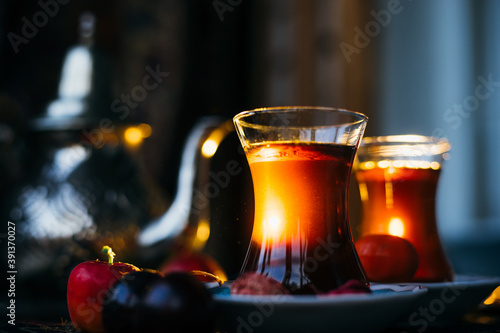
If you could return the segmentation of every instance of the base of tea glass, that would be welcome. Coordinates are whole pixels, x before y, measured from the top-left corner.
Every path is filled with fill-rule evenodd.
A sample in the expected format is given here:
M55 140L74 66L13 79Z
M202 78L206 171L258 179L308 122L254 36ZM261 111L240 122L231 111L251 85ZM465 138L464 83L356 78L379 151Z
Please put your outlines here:
M241 273L256 272L278 280L294 294L331 291L351 279L359 280L364 286L369 285L354 246L348 218L348 186L354 157L367 122L366 116L358 113L330 108L312 107L281 107L252 110L240 113L233 119L249 164L254 188L255 204L254 226L250 245Z
M412 135L399 135L364 138L358 152L355 170L355 176L358 183L363 207L362 212L361 237L368 234L390 234L404 238L411 242L419 255L419 265L413 280L421 282L440 282L453 280L454 274L441 242L437 226L436 211L436 195L438 183L445 155L450 149L449 143L446 139Z

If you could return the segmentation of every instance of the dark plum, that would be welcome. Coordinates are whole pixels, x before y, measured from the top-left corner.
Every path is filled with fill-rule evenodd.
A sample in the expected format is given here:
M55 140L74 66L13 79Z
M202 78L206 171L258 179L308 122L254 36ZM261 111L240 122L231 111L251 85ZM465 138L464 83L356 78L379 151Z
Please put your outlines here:
M162 276L156 272L146 271L128 273L111 287L103 304L102 318L105 330L109 333L120 332L153 332L157 331L168 332L214 332L215 324L215 317L214 308L211 296L199 280L187 273L180 272L172 273Z

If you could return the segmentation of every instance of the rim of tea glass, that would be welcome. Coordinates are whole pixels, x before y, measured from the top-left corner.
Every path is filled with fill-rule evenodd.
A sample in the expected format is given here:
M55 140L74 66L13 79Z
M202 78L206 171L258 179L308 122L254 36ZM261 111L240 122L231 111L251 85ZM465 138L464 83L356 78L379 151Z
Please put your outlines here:
M409 134L407 135L397 135L379 136L365 137L361 140L360 149L383 147L384 146L388 147L405 146L427 146L431 149L426 150L429 154L427 155L438 155L446 153L452 149L448 139L441 137L425 136L421 135ZM394 150L392 154L396 154L396 150ZM358 153L362 154L362 150ZM390 154L391 151L386 151Z
M362 113L345 109L332 107L314 106L278 106L274 107L265 107L242 111L233 117L233 121L239 123L243 126L256 129L263 128L285 128L295 129L304 128L304 126L297 126L281 125L281 126L266 124L255 124L249 123L241 119L257 114L284 112L311 111L316 111L331 112L347 114L359 119L355 119L351 122L345 122L337 124L319 125L308 125L307 128L317 128L340 127L362 123L367 121L368 117Z

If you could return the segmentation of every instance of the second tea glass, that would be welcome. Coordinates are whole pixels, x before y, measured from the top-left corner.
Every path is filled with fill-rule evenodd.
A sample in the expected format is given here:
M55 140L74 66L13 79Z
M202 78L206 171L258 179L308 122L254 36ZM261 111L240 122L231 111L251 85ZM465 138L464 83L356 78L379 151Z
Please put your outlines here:
M364 138L358 152L355 175L358 182L363 208L363 216L361 224L361 237L368 234L389 234L407 239L415 248L419 257L419 265L413 280L421 282L440 282L453 280L453 271L442 246L437 226L436 211L436 198L437 188L445 155L450 149L449 142L445 139L414 135L400 135L398 136L385 136Z

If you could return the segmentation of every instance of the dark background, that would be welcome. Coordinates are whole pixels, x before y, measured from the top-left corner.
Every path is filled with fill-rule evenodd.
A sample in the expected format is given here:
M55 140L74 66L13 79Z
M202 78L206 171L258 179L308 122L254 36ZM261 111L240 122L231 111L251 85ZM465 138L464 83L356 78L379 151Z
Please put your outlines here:
M19 132L27 131L28 119L41 115L49 102L57 98L57 92L63 60L68 49L79 42L78 25L80 13L91 10L97 17L95 44L112 67L98 74L101 80L110 80L110 101L103 100L102 105L109 105L123 93L129 94L134 86L142 84L146 66L168 72L169 76L129 113L125 120L129 122L145 122L153 125L153 135L145 144L143 156L155 179L170 192L174 190L180 146L195 121L202 115L220 115L229 119L238 112L259 105L259 101L252 99L250 88L255 68L252 59L252 32L257 22L251 16L253 2L243 1L230 12L226 12L222 23L211 1L84 1L74 0L61 5L57 1L57 11L28 42L19 44L19 52L15 52L7 37L2 39L0 74L0 91L4 101L9 107L3 106L0 115L15 123ZM42 10L37 1L4 1L1 6L2 11L1 32L5 37L10 31L22 37L23 16L33 23L33 15ZM120 114L111 112L110 108L102 108L101 117L115 117Z

